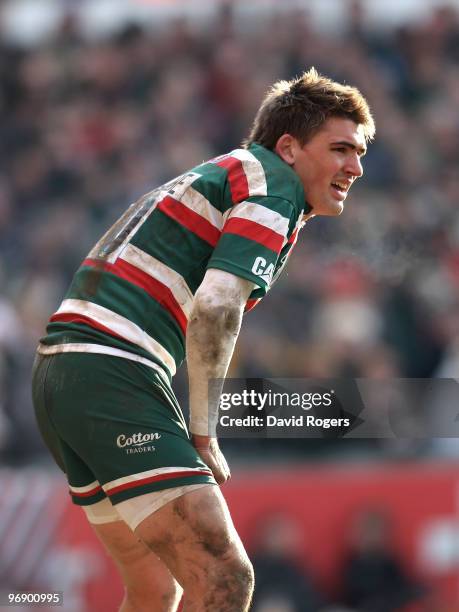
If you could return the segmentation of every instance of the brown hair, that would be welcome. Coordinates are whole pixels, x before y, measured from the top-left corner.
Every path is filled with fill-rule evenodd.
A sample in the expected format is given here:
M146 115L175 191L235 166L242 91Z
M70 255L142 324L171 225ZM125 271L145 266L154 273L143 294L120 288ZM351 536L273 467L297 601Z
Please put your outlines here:
M303 145L317 132L326 120L331 117L347 118L363 126L366 142L374 137L375 125L368 103L357 88L341 84L319 74L314 67L299 77L288 81L282 80L275 83L268 91L256 115L248 138L244 141L243 146L256 143L273 150L280 136L287 133L295 137Z

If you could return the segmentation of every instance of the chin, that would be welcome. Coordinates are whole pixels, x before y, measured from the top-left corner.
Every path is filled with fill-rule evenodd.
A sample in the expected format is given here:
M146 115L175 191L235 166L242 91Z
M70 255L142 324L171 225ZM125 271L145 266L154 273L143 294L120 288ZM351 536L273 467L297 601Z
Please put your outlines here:
M334 207L333 212L330 213L330 216L337 216L341 215L344 209L344 206L342 202L340 202Z
M339 216L343 212L344 206L344 202L340 201L334 201L329 203L313 206L312 205L313 211L316 215L325 216Z

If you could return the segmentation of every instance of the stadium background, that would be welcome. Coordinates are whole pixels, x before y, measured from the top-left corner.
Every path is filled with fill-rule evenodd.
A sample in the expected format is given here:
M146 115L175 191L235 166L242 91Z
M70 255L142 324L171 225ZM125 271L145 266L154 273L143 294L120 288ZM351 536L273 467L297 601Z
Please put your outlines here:
M310 1L194 2L190 1L62 2L3 2L0 6L0 477L0 589L64 590L66 612L114 611L121 592L111 566L75 508L70 507L62 477L54 471L36 433L30 402L29 379L34 350L48 317L60 301L75 268L97 238L132 200L195 163L238 146L268 85L278 78L290 78L311 65L336 79L358 85L371 102L377 125L377 138L365 159L365 177L352 192L340 219L315 219L305 228L285 276L257 309L246 317L230 373L242 377L354 377L379 379L455 377L459 364L459 2ZM364 609L352 601L351 553L380 537L405 576L388 589L399 595L382 610L459 611L459 479L456 467L459 448L456 438L422 439L416 433L420 421L434 418L446 400L456 407L458 398L441 398L403 414L406 437L365 440L223 441L233 469L233 481L225 488L232 513L257 567L261 585L268 584L255 608L263 612L307 611L347 604L350 610ZM370 584L373 569L363 554L358 582ZM175 387L186 405L186 374L181 371Z

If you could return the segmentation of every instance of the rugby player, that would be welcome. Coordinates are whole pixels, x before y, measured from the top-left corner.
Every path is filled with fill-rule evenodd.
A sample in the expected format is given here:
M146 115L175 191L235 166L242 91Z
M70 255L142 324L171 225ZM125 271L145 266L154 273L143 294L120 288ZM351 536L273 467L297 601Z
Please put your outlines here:
M130 207L94 247L81 264L59 309L51 316L46 335L40 341L33 376L33 397L40 430L59 467L66 473L73 502L81 506L118 567L126 590L121 611L176 611L183 589L186 612L238 612L248 610L254 583L252 567L234 527L219 486L230 478L230 470L214 436L219 394L208 398L208 380L225 378L245 310L250 310L264 296L283 268L306 220L316 215L339 215L352 183L362 175L361 158L374 134L374 123L367 103L357 89L336 83L311 69L298 78L273 84L262 103L243 147L204 163L145 195ZM170 384L186 354L188 366L190 422L189 431Z

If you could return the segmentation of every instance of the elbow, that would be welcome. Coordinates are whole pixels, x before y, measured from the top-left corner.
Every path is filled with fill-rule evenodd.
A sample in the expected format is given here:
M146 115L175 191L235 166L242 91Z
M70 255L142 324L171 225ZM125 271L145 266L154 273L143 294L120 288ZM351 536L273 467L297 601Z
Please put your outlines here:
M196 299L187 327L187 355L191 346L199 352L201 363L214 366L224 360L229 346L234 344L239 333L242 316L242 311L236 305L220 305Z
M223 335L237 333L240 327L242 316L242 309L237 305L224 304L213 303L206 300L197 300L194 305L191 314L189 324L198 323L208 328L212 328Z

